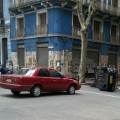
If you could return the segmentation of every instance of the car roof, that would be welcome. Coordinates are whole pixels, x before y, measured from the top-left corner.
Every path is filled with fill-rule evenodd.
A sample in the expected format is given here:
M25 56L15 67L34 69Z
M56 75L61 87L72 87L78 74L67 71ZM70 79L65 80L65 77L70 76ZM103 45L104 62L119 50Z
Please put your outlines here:
M53 70L55 69L45 67L36 66L31 68L33 68L40 69L44 69Z

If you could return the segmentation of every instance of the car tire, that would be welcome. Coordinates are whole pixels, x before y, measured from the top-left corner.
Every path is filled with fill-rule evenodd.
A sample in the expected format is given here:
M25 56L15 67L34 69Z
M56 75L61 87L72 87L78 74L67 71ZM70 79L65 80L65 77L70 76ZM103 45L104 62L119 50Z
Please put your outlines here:
M108 91L113 92L115 91L115 86L111 86L113 87L109 87L108 90Z
M20 93L20 92L15 90L11 90L11 92L15 95L19 95Z
M42 90L40 86L38 85L36 85L31 89L30 94L34 97L39 97L41 94L41 90Z
M75 86L74 85L70 85L67 91L67 93L71 95L75 94Z

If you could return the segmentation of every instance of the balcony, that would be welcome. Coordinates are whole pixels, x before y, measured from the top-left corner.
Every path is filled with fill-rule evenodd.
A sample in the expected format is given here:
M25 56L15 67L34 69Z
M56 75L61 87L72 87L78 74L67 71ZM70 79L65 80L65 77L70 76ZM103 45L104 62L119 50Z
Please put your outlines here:
M38 25L36 27L36 35L40 35L47 34L47 25L42 25L44 26Z
M100 42L101 40L101 42L104 41L103 33L102 32L96 33L98 32L94 32L93 35L94 39L93 37L94 41L96 41Z
M72 28L72 36L81 36L80 29L80 27L74 26Z
M115 35L111 35L110 39L110 43L113 44L120 44L120 40L119 36Z
M115 7L111 5L108 5L108 4L101 2L103 1L97 1L96 4L96 9L103 12L104 14L104 12L114 15L119 16L120 14L120 8L119 7ZM89 5L89 1L83 1L83 3L86 7L87 6Z
M16 29L15 32L15 36L16 38L20 37L24 37L24 29Z
M116 16L120 15L120 8L112 6L113 5L109 5L102 2L97 2L96 6L97 10L103 11L104 12L109 13L113 15L118 15Z
M32 2L38 1L40 0L17 0L19 1L16 0L14 1L9 2L9 8L12 8L19 7L23 6Z

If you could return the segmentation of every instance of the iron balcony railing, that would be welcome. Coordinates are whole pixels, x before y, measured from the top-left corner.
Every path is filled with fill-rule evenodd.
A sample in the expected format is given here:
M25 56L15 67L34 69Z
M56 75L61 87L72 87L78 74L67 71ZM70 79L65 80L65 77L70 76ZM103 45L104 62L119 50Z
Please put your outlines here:
M98 1L96 4L96 9L100 10L101 11L113 14L118 15L120 15L120 8L119 7L115 7L111 5L105 3L101 1ZM40 0L14 0L9 3L9 8L11 8L20 7L29 3L37 1L42 1ZM83 4L88 6L89 4L89 2L85 0L83 2ZM58 1L61 2L60 0ZM72 1L74 0L70 0Z
M97 1L96 4L96 9L98 10L112 14L117 15L117 16L120 15L120 8L119 7L115 7L111 5L113 4L110 5L105 3L101 1ZM87 1L83 1L84 3L84 5L88 6L89 4L89 2Z
M38 25L35 27L27 27L23 29L16 29L15 32L14 37L16 38L29 36L42 35L47 34L47 25L41 26L42 25ZM34 30L34 33L31 32L31 28L33 32Z
M36 35L48 34L47 33L47 25L37 25L36 28Z
M10 2L9 3L9 8L21 7L22 6L29 3L37 1L41 1L39 0L14 0Z
M111 5L106 4L102 2L97 2L96 6L96 10L97 9L101 11L106 12L111 14L118 15L120 14L120 8L119 7L115 7Z
M95 32L94 31L93 36L94 41L102 41L100 42L104 41L104 36L102 32Z
M110 43L113 44L120 44L120 37L117 35L111 35L110 38Z
M73 26L72 29L72 36L81 36L80 27L76 26Z
M24 37L24 29L16 29L15 32L15 36L16 38L20 37Z

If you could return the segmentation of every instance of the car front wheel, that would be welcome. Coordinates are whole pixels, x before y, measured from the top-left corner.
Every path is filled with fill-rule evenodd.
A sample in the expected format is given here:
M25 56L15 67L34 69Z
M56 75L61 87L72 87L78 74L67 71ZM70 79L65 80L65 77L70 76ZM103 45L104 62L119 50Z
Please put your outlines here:
M74 85L70 85L67 91L67 93L71 95L75 94L75 86Z
M38 85L35 86L31 89L30 94L34 97L39 97L41 94L41 87Z
M20 92L15 90L11 90L11 92L15 95L19 95L20 93Z

